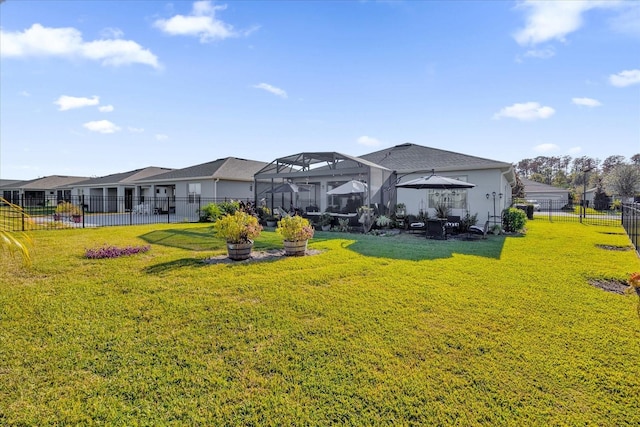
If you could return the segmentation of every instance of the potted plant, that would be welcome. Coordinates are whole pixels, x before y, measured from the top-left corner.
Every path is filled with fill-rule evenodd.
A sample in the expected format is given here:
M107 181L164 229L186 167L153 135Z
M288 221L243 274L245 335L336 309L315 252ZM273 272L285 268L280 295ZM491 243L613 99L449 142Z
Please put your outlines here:
M226 240L228 253L228 257L233 260L242 260L250 258L253 245L253 240L261 234L262 227L259 223L257 218L243 211L238 210L232 214L225 215L214 222L213 226L216 236Z
M437 205L436 203L435 210L436 216L438 219L442 219L446 220L450 214L450 209L447 205L442 203L438 203Z
M376 226L380 228L388 228L392 222L391 218L388 217L384 215L381 215L376 218L375 223L376 221Z
M312 238L314 234L314 230L307 219L300 216L295 215L293 216L284 216L278 223L276 232L284 238L284 247L286 255L299 256L306 253L308 239Z
M329 231L331 227L332 217L330 213L326 212L320 216L319 222L322 230L323 231Z

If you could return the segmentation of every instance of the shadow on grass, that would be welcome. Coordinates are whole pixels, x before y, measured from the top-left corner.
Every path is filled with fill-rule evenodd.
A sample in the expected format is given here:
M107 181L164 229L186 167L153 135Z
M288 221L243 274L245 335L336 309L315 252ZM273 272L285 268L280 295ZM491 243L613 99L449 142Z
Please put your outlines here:
M468 255L499 259L507 236L489 236L485 239L477 238L464 239L459 238L444 240L433 240L427 239L423 236L408 234L402 234L395 236L377 236L359 235L354 243L344 245L344 247L359 254L372 257L419 261L425 260L449 258L456 254Z
M149 266L143 269L143 273L154 275L159 275L180 269L186 268L203 267L207 266L202 259L185 258L172 261Z
M158 230L147 233L140 236L145 241L152 244L156 244L190 250L200 251L207 250L214 250L224 248L224 242L219 239L215 238L213 230L211 226L207 226L202 228L190 229L174 229Z

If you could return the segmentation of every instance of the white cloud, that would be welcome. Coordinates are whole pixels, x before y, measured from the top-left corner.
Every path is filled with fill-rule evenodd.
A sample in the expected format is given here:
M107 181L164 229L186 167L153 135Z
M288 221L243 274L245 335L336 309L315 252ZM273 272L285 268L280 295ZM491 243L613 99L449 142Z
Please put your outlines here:
M545 144L540 144L534 147L534 151L542 153L548 153L556 151L560 150L559 149L559 148L556 144L548 143L543 143Z
M541 59L548 59L556 55L555 49L552 47L547 47L549 48L539 49L535 49L529 50L523 55L526 57Z
M573 155L580 154L578 153L582 152L582 147L578 146L574 146L576 147L572 147L567 150L568 154Z
M546 106L542 106L536 102L528 102L526 103L517 103L501 109L498 113L494 114L493 119L510 118L526 121L531 121L539 119L545 119L550 117L556 112L553 108Z
M266 83L262 83L252 86L255 88L261 89L281 97L283 98L287 98L287 94L284 90L271 85Z
M120 29L118 28L108 27L103 29L100 33L100 37L107 39L119 39L123 37L124 36L124 32Z
M640 83L640 69L636 69L632 70L626 70L619 73L615 74L609 76L609 81L611 85L618 87L625 87L631 85Z
M107 120L101 120L99 121L93 121L82 124L85 128L91 131L106 134L111 134L116 132L121 129L113 123Z
M137 128L129 126L128 128L127 126L127 130L132 133L143 133L144 131L144 129L142 128Z
M590 98L572 98L572 102L577 105L581 106L592 107L598 107L602 105L600 102L594 99Z
M357 139L357 143L362 145L369 146L377 146L381 145L381 143L378 139L367 136L362 136Z
M27 91L22 91L21 90L20 95L25 97L29 97L32 95Z
M107 106L102 106L98 107L98 110L101 112L110 112L114 111L114 107L111 105L105 105Z
M34 23L30 28L22 32L5 32L0 29L0 55L4 57L79 57L99 61L104 65L116 66L137 63L149 65L155 68L160 68L157 57L150 51L141 47L138 43L129 40L113 39L105 39L87 42L83 40L81 32L74 28L50 28Z
M602 1L590 0L556 1L547 1L525 0L517 6L526 11L526 23L525 27L517 31L513 36L519 45L532 45L553 40L565 41L565 36L579 29L583 23L583 14L591 9L600 8L611 8L619 6L616 0L606 0Z
M636 1L629 1L622 4L621 12L616 16L610 19L609 23L612 29L617 32L634 36L640 36L640 4Z
M156 140L159 141L165 141L169 139L169 136L164 134L156 134L155 137Z
M91 98L81 97L77 97L62 95L53 103L59 106L59 111L63 111L90 106L94 106L99 104L99 96L94 96Z
M168 19L159 19L154 22L154 26L167 34L198 37L201 43L205 43L250 34L254 29L246 31L238 31L234 29L232 25L226 23L216 18L216 11L226 10L226 5L212 5L211 1L207 0L194 2L191 14L187 15L176 15Z

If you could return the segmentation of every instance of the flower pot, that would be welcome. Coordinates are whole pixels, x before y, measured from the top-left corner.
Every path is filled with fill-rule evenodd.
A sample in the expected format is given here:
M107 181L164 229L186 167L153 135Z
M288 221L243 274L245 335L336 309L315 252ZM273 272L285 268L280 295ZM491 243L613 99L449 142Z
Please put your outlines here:
M227 243L228 258L235 260L245 260L251 258L251 252L253 245L252 241L248 243Z
M273 220L267 220L266 223L268 227L276 227L277 223L277 221Z
M308 240L296 241L290 241L284 240L284 248L286 256L304 256L306 252Z
M322 225L321 227L322 231L329 231L331 229L331 225L330 224L328 225Z

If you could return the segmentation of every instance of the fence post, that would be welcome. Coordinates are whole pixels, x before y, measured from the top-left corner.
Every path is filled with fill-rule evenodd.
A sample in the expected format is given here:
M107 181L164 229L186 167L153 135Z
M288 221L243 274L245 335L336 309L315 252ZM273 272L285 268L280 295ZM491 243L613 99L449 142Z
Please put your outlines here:
M20 201L21 213L21 231L25 232L25 213L24 198L24 194L23 194L19 196Z
M85 206L85 201L84 194L82 194L81 197L81 202L82 220L82 228L85 228L85 213L86 215Z

